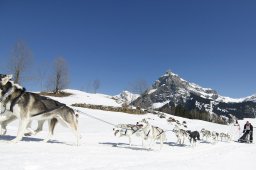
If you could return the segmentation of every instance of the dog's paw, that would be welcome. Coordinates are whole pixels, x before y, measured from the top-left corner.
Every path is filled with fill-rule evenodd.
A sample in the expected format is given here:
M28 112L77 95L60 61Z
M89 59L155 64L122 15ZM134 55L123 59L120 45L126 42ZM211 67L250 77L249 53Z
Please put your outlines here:
M32 136L32 133L30 132L26 133L25 132L24 136Z

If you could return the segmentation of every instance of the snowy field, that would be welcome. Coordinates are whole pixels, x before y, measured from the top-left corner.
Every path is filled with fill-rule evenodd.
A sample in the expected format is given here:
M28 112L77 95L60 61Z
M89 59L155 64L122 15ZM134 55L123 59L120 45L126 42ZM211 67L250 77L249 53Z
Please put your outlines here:
M24 137L22 141L16 144L7 143L16 136L17 128L17 121L10 124L7 128L7 135L0 137L0 170L102 170L139 170L143 169L148 170L168 170L172 169L179 170L188 170L213 169L229 170L254 169L256 158L256 144L245 144L233 142L219 142L214 144L200 140L196 147L191 147L186 140L186 145L182 146L176 144L176 138L171 130L167 132L167 139L161 151L159 148L160 144L154 145L152 150L145 149L141 147L141 139L137 138L132 138L133 147L129 147L128 138L118 138L113 135L113 126L91 118L80 113L79 124L82 137L81 142L81 146L74 146L75 142L75 138L70 129L65 128L58 124L55 130L55 133L51 141L47 143L42 142L43 138L47 136L47 123L45 123L44 130L35 136L29 137ZM167 122L166 119L161 119L155 115L150 114L142 115L133 115L122 113L76 108L84 112L114 124L125 123L135 123L143 118L152 118L151 123L160 127L166 130L170 130L174 127ZM176 118L181 121L186 120L189 129L194 130L200 130L203 128L220 132L227 132L237 136L240 134L235 134L236 130L234 126L225 126L197 120L190 120L182 118ZM59 99L54 98L67 104L71 104L77 102L82 103L85 97L76 92L76 95ZM110 98L103 95L94 97L87 95L88 99L93 103L98 104L105 101L111 103ZM240 120L240 125L244 124L246 120ZM255 127L256 120L250 120ZM35 121L32 126L35 126Z

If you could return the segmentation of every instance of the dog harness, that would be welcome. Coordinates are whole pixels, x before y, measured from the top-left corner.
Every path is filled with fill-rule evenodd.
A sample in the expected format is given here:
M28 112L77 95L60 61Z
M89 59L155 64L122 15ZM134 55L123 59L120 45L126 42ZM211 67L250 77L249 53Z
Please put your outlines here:
M140 130L139 126L135 126L137 125L133 126L132 126L128 128L121 128L126 130L124 132L122 135L126 135L128 130L132 130L132 134L134 134ZM120 132L123 132L121 129Z
M59 109L67 105L63 104L59 106L52 109L51 109L44 111L38 113L31 116L33 117L46 113L51 112L55 110Z
M156 127L157 130L159 134L158 133L157 137L161 135L163 132L164 134L164 130L160 129L162 128Z
M11 102L10 111L13 112L14 105L18 103L19 102L21 97L22 97L23 94L25 94L26 90L27 89L23 88L20 94Z

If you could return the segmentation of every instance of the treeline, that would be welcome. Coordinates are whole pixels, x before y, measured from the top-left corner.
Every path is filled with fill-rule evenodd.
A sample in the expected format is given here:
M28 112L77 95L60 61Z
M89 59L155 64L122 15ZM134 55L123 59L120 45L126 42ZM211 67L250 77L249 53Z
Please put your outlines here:
M186 118L191 119L195 119L207 121L220 124L227 124L233 121L232 118L228 118L223 116L220 116L214 113L210 114L209 112L204 111L200 111L196 109L188 110L181 105L177 105L177 106L169 108L170 107L162 107L159 111L171 114L177 116Z
M136 108L122 107L105 106L101 105L96 105L81 103L74 103L76 104L72 104L72 106L85 108L94 109L108 111L118 112L122 112L132 114L143 114L147 113L145 111L140 109L141 108Z

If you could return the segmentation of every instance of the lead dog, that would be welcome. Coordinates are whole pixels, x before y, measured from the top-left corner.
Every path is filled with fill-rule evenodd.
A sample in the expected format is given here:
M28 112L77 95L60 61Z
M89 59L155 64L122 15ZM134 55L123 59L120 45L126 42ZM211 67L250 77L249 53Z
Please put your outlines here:
M78 129L78 115L75 114L74 110L63 104L61 104L56 101L45 98L39 95L34 93L26 92L24 88L10 81L12 77L11 75L6 75L0 74L1 102L4 108L9 111L9 116L6 116L6 122L10 121L10 119L14 119L13 115L18 118L19 122L18 132L16 138L11 141L13 142L17 142L21 140L29 123L34 120L41 121L48 120L49 127L49 131L48 136L44 141L48 141L53 134L53 131L57 121L64 125L68 127L72 130L76 137L76 142L78 146L80 137ZM53 109L49 107L53 104L52 100L59 106ZM41 99L44 98L44 100Z

